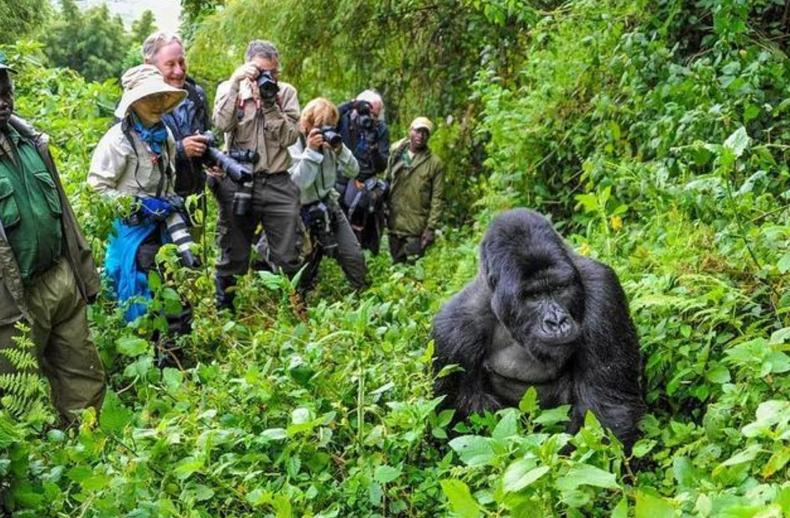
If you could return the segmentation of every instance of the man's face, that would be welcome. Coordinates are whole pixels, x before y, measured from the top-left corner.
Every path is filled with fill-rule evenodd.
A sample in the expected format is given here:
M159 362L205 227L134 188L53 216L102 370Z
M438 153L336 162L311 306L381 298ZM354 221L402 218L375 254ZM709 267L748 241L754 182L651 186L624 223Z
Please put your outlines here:
M371 115L375 120L379 120L379 115L381 111L382 107L382 103L377 101L375 102L370 103L371 107Z
M275 81L279 81L279 63L278 59L274 58L271 59L260 56L255 56L249 61L257 66L261 73L266 71L270 72L272 76Z
M10 76L8 72L2 71L4 72L0 72L0 129L5 129L13 112L14 106L14 98L13 85Z
M410 131L410 145L413 151L420 151L425 149L430 136L429 132L424 128L417 128L419 129L412 128Z
M187 69L183 46L177 40L170 43L160 48L151 62L157 67L164 77L166 83L177 88L183 88L186 79Z

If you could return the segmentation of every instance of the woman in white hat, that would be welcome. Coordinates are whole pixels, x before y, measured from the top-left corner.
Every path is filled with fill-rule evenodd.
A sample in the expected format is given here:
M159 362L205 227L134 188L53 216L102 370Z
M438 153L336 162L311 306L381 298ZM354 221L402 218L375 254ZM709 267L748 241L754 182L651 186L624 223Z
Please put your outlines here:
M175 141L170 131L162 121L162 116L175 108L187 95L186 91L168 85L157 68L152 65L139 65L126 71L121 80L124 92L114 114L120 120L106 132L94 151L87 182L98 192L112 199L131 197L136 201L136 211L130 216L115 219L114 232L108 244L104 270L112 283L119 302L137 296L151 298L147 283L147 273L153 267L156 254L163 243L171 241L177 245L185 263L192 267L195 261L188 248L192 241L181 213L183 200L178 199L174 194L175 174L174 161L176 156ZM167 318L174 332L187 332L191 313L188 309L176 318ZM137 303L127 308L126 317L130 321L145 313L146 305Z
M172 135L161 120L162 116L176 107L188 93L168 85L156 67L152 65L140 65L130 69L122 76L123 95L115 111L118 122L103 136L94 152L87 182L98 192L113 198L128 196L144 198L162 198L173 193L173 162L175 158L175 147Z

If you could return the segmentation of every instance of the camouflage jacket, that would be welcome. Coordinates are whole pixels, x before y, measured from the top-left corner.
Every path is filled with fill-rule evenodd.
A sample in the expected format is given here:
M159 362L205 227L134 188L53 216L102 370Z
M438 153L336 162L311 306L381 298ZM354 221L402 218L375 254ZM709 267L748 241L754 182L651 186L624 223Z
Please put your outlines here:
M36 147L50 174L58 190L63 211L61 220L64 240L63 256L69 262L76 277L81 296L86 302L94 298L100 288L100 280L92 256L91 249L81 232L75 216L69 203L48 148L48 136L38 133L25 121L13 115L9 123L24 137L30 140ZM4 236L4 232L0 231L0 325L6 325L16 321L23 317L30 321L30 315L26 306L24 286L13 251Z
M443 186L443 168L440 160L427 149L416 154L408 167L402 157L408 146L408 139L403 139L392 146L385 175L390 184L389 203L389 231L398 236L420 236L425 229L435 230L439 225L444 203Z

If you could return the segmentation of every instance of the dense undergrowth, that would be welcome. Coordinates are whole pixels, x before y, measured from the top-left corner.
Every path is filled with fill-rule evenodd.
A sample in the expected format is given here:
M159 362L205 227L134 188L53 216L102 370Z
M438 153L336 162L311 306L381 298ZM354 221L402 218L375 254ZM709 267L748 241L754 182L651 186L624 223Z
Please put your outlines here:
M157 321L127 328L104 298L90 311L94 336L111 374L110 391L100 419L86 412L79 430L58 430L34 377L16 385L17 396L4 399L0 415L0 494L6 508L20 516L437 516L692 516L777 517L790 514L790 409L787 374L790 369L790 173L788 167L790 69L785 47L787 22L777 4L767 1L646 2L639 0L529 4L503 1L461 3L450 27L486 22L487 29L462 41L479 56L442 72L444 78L476 70L447 100L420 98L420 107L443 123L433 142L450 165L449 178L462 178L475 195L454 198L453 217L433 250L413 267L393 267L387 257L371 258L372 288L357 296L345 288L339 270L329 263L304 315L295 307L288 281L272 275L252 274L242 284L238 315L217 314L212 305L211 271L172 271L180 291L196 308L195 329L183 343L199 363L186 370L154 368L148 338ZM628 460L593 418L574 438L563 433L565 409L540 411L529 393L519 408L479 417L451 434L448 413L435 414L430 371L430 320L443 302L475 274L477 239L496 211L523 204L548 213L575 249L613 265L627 292L643 350L649 414L643 422L644 436ZM100 258L112 214L84 186L88 156L107 125L117 86L86 83L75 74L38 68L32 46L6 48L18 65L18 110L53 135L69 193ZM362 85L340 74L325 76L302 55L300 62L306 92L319 91L318 78L331 81L333 91L350 94ZM379 81L393 81L402 36L382 36L383 51L370 66L384 68ZM226 23L251 3L235 1L196 30L197 41ZM415 39L443 19L418 2L413 2ZM496 60L488 55L500 27L511 47L524 49ZM308 29L283 8L282 41ZM352 37L329 29L326 44L339 54ZM365 3L378 25L393 23L383 3ZM161 286L156 303L172 305L173 291ZM210 236L215 216L210 201L205 218ZM204 239L200 250L210 261L215 247ZM409 114L408 99L394 113ZM403 60L423 58L421 48ZM237 34L237 48L249 35Z

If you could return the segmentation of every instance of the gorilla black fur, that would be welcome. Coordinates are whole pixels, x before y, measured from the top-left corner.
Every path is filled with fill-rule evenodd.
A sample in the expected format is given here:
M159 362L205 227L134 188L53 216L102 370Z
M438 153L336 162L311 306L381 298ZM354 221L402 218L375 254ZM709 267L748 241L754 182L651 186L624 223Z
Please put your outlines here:
M543 409L570 403L572 407L569 431L574 434L583 423L585 413L588 409L630 449L638 435L637 425L645 410L640 380L642 368L638 341L625 296L616 274L610 267L577 254L569 248L543 215L525 209L515 209L500 214L490 225L481 244L479 272L475 279L443 306L433 323L436 372L449 364L459 364L464 370L435 380L435 393L446 396L442 407L456 409L456 418L464 418L470 413L517 405L528 386L535 386Z

